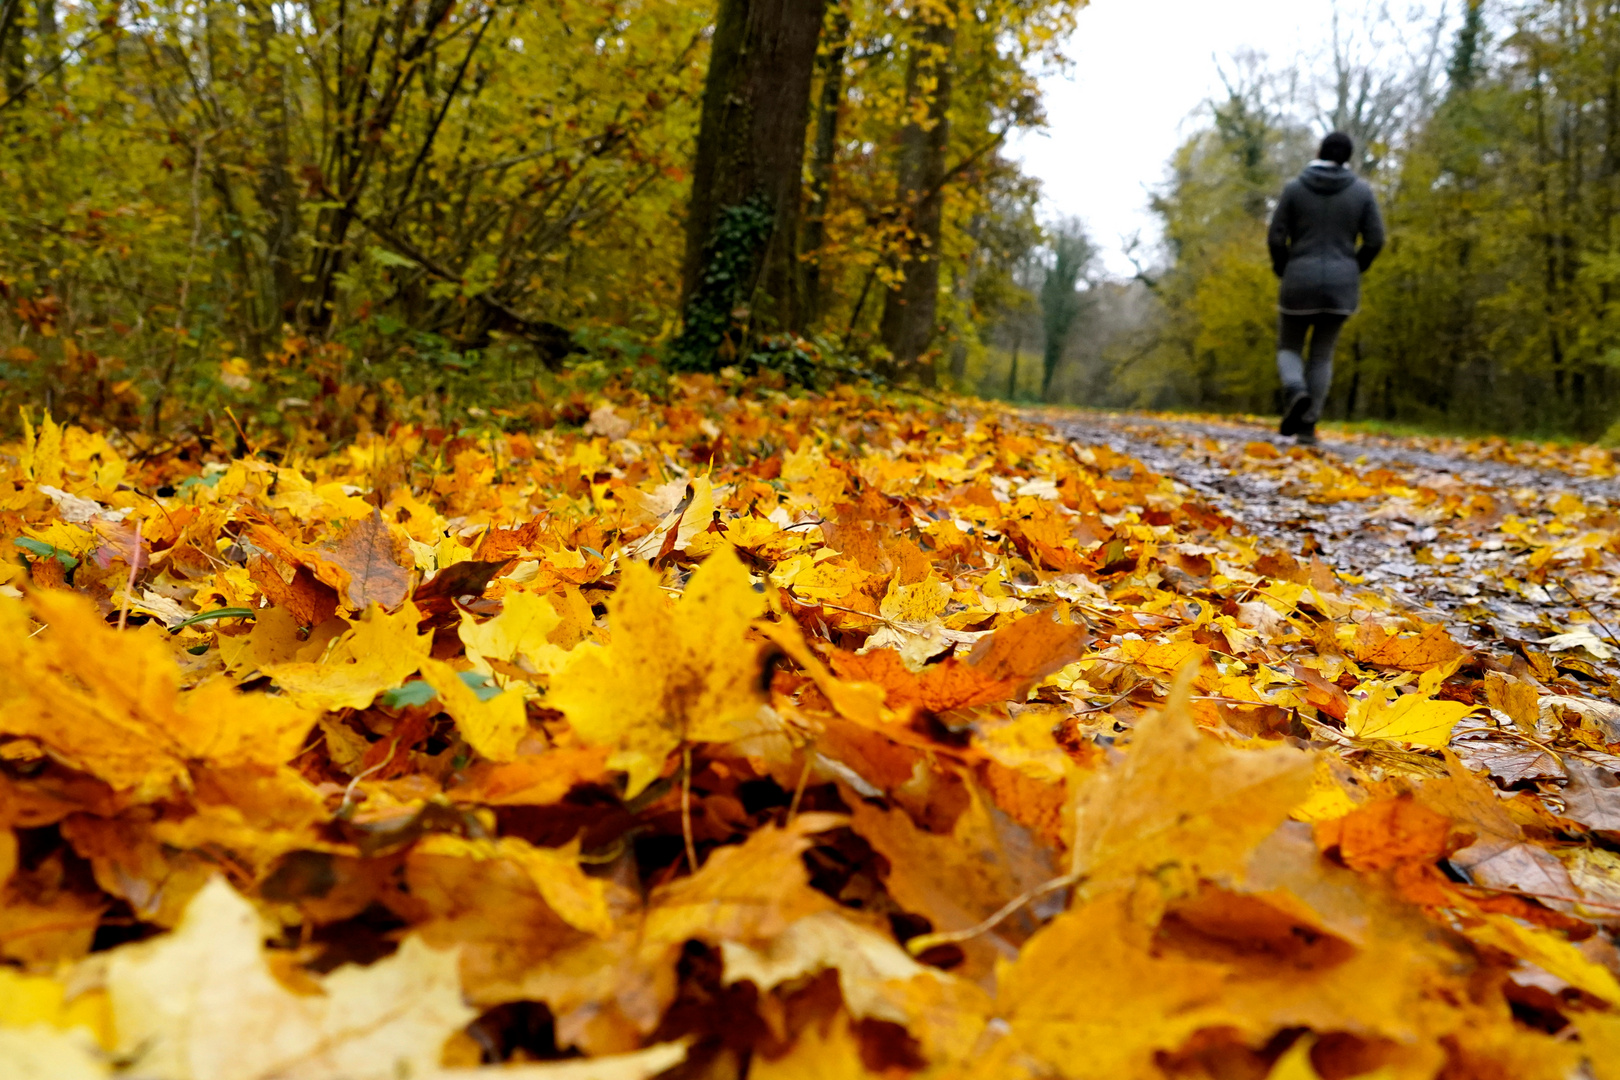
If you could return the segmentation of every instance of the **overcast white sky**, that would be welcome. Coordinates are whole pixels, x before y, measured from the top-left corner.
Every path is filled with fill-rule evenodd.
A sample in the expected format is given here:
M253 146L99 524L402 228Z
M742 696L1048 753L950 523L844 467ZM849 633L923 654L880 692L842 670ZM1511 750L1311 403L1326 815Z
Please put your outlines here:
M1074 215L1085 219L1112 272L1128 275L1131 265L1121 256L1121 237L1140 230L1145 240L1158 239L1144 188L1159 184L1172 151L1190 130L1189 117L1220 86L1216 66L1244 47L1266 52L1272 60L1287 63L1301 54L1316 56L1329 40L1333 0L1095 0L1079 17L1079 29L1068 51L1075 62L1069 75L1047 79L1044 90L1051 128L1044 134L1025 136L1011 149L1044 184L1045 216ZM1342 17L1349 22L1372 4L1373 0L1338 0Z

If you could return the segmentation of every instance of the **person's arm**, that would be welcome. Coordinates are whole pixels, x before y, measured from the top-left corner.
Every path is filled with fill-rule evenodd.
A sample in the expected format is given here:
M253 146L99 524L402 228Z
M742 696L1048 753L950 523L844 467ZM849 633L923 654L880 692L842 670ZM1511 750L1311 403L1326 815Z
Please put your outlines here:
M1274 272L1278 278L1283 277L1289 257L1289 227L1291 219L1291 187L1285 187L1272 217L1268 233L1268 245Z
M1360 271L1365 273L1376 259L1384 246L1386 239L1385 229L1376 199L1369 194L1363 213L1359 230L1361 237L1361 245L1357 253L1357 260Z

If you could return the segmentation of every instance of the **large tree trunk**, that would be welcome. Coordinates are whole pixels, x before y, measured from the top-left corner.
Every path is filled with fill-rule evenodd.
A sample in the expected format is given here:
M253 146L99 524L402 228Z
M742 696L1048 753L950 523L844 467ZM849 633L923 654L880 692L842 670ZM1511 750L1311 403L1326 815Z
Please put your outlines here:
M948 113L952 91L953 57L956 34L955 3L930 6L918 14L920 24L908 66L906 92L908 116L923 112L924 120L909 122L902 131L897 174L899 200L907 211L909 227L899 260L900 281L888 291L881 326L881 340L891 354L895 375L932 385L936 382L932 365L921 363L936 333L939 274L939 253L949 139Z
M672 359L677 367L714 370L735 360L754 331L796 326L800 319L798 244L803 160L816 53L826 0L721 0L705 89L688 216L683 279L684 328Z
M810 186L804 245L803 326L811 326L819 319L822 308L822 272L821 254L826 240L826 219L832 174L837 152L839 119L845 96L844 82L850 20L843 0L837 0L839 6L831 15L830 39L822 56L822 84L815 137L809 171Z

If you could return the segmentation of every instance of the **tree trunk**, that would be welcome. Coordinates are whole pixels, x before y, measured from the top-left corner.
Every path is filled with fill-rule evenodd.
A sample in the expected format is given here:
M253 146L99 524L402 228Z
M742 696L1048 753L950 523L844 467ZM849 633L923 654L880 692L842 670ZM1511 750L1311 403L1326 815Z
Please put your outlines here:
M36 7L36 36L38 47L36 60L42 79L48 73L59 90L64 85L65 73L61 64L61 52L60 31L56 11L56 0L38 0Z
M810 185L803 254L804 272L802 326L811 326L819 319L822 307L821 253L826 237L826 216L832 173L836 158L839 118L845 95L844 82L850 19L841 1L833 13L829 40L822 56L822 84L814 145L809 171Z
M1015 334L1010 360L1006 392L1006 400L1015 401L1017 397L1019 366L1022 332L1021 327Z
M688 215L682 302L685 324L671 361L678 368L715 370L740 357L753 330L795 326L801 320L797 253L804 151L816 54L826 0L721 0L705 89Z
M0 0L0 67L3 67L5 97L8 101L21 96L25 89L27 75L26 52L23 23L21 17L22 0Z
M258 169L256 196L264 218L260 233L266 265L263 280L259 282L260 302L249 345L255 358L278 343L281 326L293 318L298 286L294 249L299 227L300 199L292 174L290 142L291 125L283 67L274 54L274 44L277 31L273 5L254 2L243 4L254 49L252 113L264 139L265 152Z
M901 132L898 168L898 197L907 211L908 227L899 258L900 279L887 293L881 326L881 340L890 353L895 375L935 385L934 368L921 362L936 333L939 275L939 254L949 138L948 114L952 89L952 64L956 33L955 4L929 8L918 14L920 24L908 66L906 88L907 113L914 118L925 103L924 120L909 122Z

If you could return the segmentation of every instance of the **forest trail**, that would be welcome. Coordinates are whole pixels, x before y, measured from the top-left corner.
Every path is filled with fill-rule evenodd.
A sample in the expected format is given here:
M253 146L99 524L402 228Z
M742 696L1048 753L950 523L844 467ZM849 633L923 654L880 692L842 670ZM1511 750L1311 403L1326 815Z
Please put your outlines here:
M1620 496L1613 455L1598 448L1560 449L1540 444L1446 438L1399 438L1326 431L1316 449L1300 448L1261 421L1063 411L1032 413L1080 444L1103 444L1182 484L1238 523L1236 530L1257 537L1262 548L1319 559L1337 574L1446 621L1456 637L1477 645L1539 640L1594 618L1614 628L1620 601L1611 576L1578 565L1553 573L1544 585L1527 582L1544 566L1569 561L1556 555L1537 560L1537 537L1559 540L1564 555L1589 547L1593 532L1615 518Z

